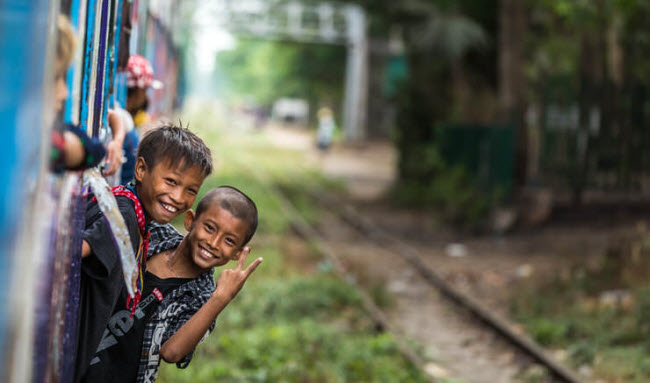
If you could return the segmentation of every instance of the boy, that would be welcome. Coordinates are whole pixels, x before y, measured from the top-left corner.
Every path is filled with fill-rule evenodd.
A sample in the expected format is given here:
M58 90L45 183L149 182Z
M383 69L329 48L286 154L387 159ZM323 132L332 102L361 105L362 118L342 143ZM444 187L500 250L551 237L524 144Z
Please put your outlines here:
M134 317L129 320L129 311L121 308L119 304L104 333L104 337L88 370L85 381L96 383L117 381L124 382L153 382L156 377L161 358L170 363L177 363L178 367L185 368L191 360L194 348L214 327L216 318L242 287L248 277L263 260L258 258L244 270L246 257L250 250L246 245L253 236L257 226L257 210L252 200L234 187L222 186L209 191L199 203L195 213L191 210L186 213L184 223L188 233L184 238L170 225L154 225L151 234L162 239L151 250L156 253L147 260L147 272L145 276L145 293ZM237 268L223 270L218 280L216 290L212 275L215 267L224 265L232 260L238 260ZM121 301L126 300L126 293L122 292Z
M140 274L138 290L142 290L142 277L145 270L143 256L147 254L149 235L148 224L152 221L167 223L191 207L206 176L212 172L212 160L210 151L202 140L185 128L173 126L163 126L149 132L143 139L139 147L134 176L136 185L120 186L113 189L120 210L128 229L132 247L139 258ZM89 204L86 213L86 228L83 233L79 333L75 378L75 382L83 377L98 346L107 323L114 310L124 284L122 277L121 264L111 231L96 202L92 200ZM134 311L138 298L136 293L136 300L127 302Z

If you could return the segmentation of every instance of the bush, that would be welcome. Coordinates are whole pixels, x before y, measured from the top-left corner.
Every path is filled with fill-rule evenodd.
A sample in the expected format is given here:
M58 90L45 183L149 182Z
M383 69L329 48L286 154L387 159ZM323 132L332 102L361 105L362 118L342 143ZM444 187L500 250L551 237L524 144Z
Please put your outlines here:
M636 323L640 334L646 341L646 347L650 348L650 287L644 287L638 291L636 295L637 299L636 318Z
M591 365L596 357L597 349L593 343L584 341L573 344L569 347L568 352L571 359L575 365L582 365L586 364Z
M600 304L599 298L604 289L624 286L622 275L602 277L612 268L611 256L597 268L590 270L582 268L566 280L554 279L540 283L536 286L519 287L511 302L511 309L516 319L523 323L533 338L543 345L567 349L571 364L575 366L590 365L594 370L596 377L610 381L649 381L650 375L650 339L650 287L626 285L633 297L629 306L612 306Z
M402 179L397 183L393 191L393 197L396 202L406 206L430 208L437 212L444 221L455 225L473 230L481 229L492 207L497 205L502 200L502 193L498 190L483 190L474 182L468 172L461 166L451 167L445 164L434 145L432 144L415 149L421 154L417 156L413 155L409 156L411 164L403 165L410 167L413 177ZM419 162L414 160L419 157Z
M556 344L563 340L567 332L567 327L565 323L549 320L544 318L540 318L531 322L529 325L529 330L534 339L541 344L545 346Z
M400 355L394 340L387 334L377 334L370 322L358 319L365 316L358 308L359 300L357 294L343 283L327 276L311 278L291 278L286 281L256 286L222 314L218 321L216 330L200 348L188 371L178 370L170 365L164 366L161 382L205 382L218 380L224 382L337 382L341 381L360 382L427 382L425 376Z

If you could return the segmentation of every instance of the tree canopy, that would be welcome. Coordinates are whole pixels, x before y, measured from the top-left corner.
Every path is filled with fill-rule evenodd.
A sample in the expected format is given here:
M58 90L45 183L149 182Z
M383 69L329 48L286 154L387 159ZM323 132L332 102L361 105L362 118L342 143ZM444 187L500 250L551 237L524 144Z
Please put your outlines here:
M308 99L312 104L325 103L336 109L340 103L344 79L345 63L345 49L338 46L244 39L240 39L234 50L220 52L217 57L217 73L225 79L228 97L246 96L255 102L267 107L280 97L294 97Z

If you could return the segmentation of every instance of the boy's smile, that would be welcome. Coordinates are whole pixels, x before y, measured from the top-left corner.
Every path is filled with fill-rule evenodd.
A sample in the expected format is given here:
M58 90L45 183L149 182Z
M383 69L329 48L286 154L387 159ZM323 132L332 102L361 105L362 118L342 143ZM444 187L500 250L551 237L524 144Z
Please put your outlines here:
M227 210L217 204L213 204L203 211L196 220L193 212L188 212L185 221L185 226L189 231L188 236L191 252L190 257L195 266L203 270L208 270L214 267L221 266L232 260L238 259L244 239L248 230L248 226L245 221L235 217Z
M143 205L144 209L151 219L160 223L167 223L180 214L191 207L204 179L204 175L199 167L184 168L180 166L174 166L168 161L162 161L155 165L151 170L140 156L136 162L135 177L138 182L138 196Z

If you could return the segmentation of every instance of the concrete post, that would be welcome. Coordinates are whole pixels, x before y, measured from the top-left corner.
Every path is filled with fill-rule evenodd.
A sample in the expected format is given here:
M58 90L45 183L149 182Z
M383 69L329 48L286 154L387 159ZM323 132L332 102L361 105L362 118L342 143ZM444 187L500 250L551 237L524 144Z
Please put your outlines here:
M346 14L348 38L348 51L345 80L345 95L343 109L343 125L346 141L353 143L363 141L366 137L367 97L368 77L368 47L365 12L361 7L349 4L346 8Z

